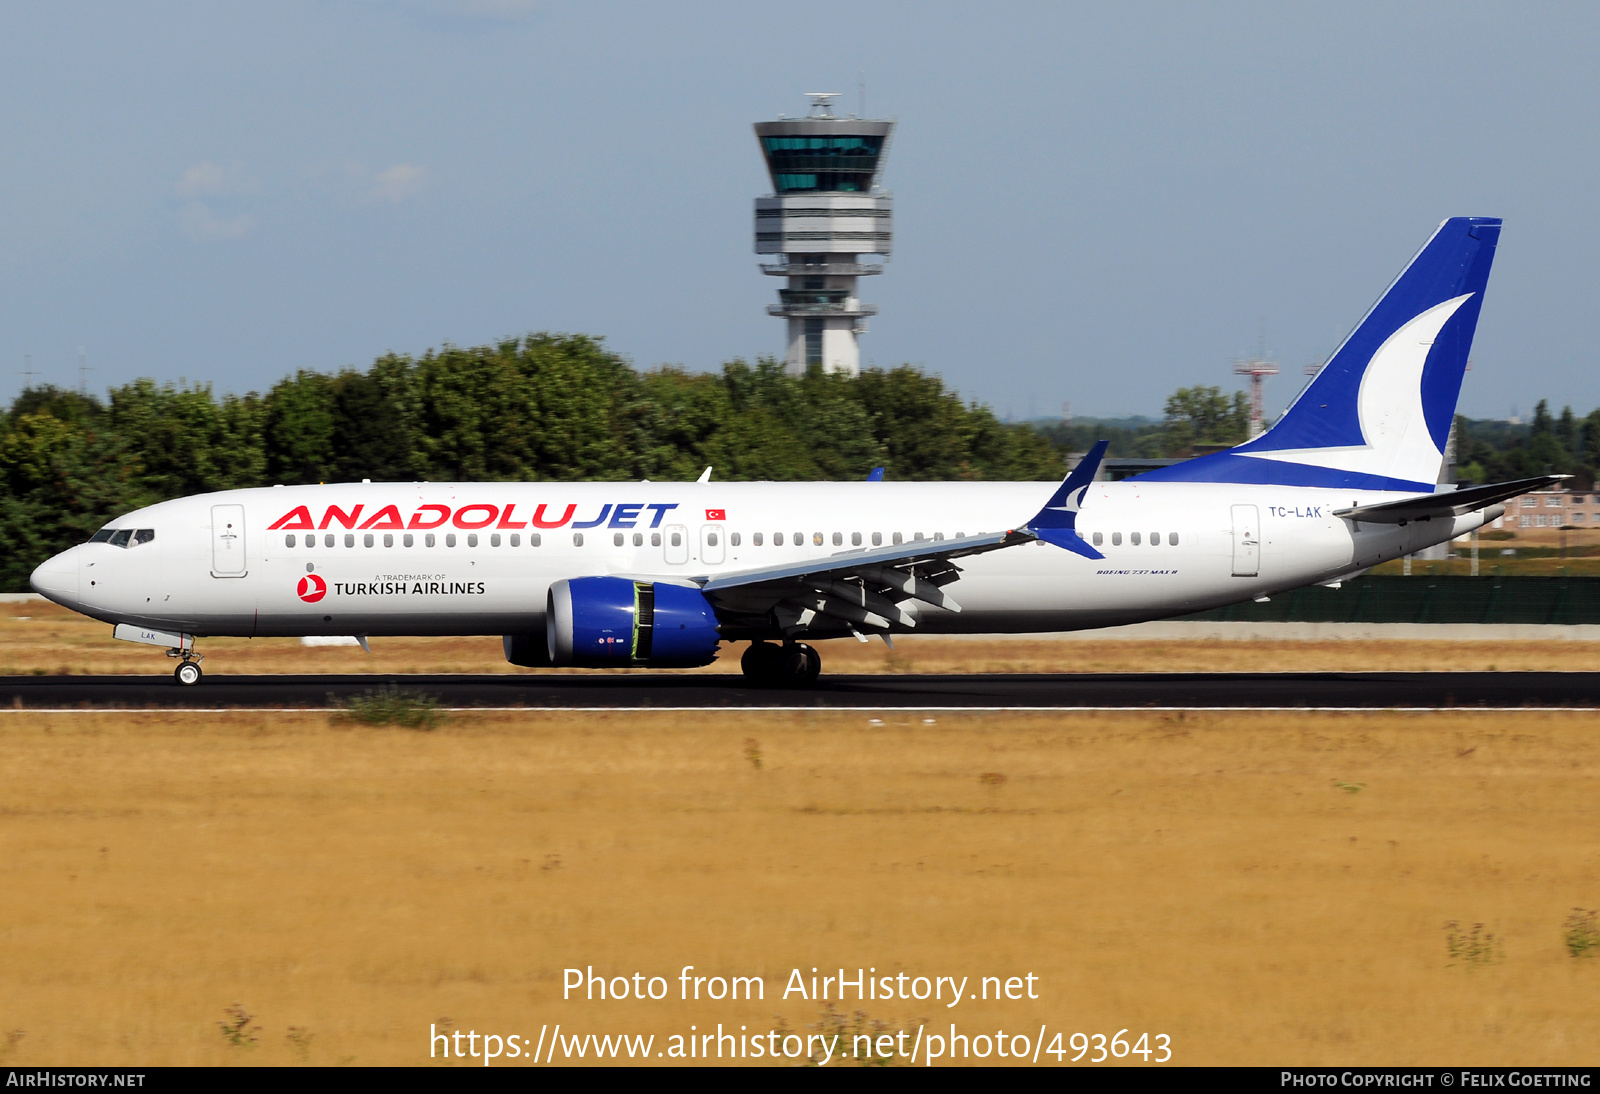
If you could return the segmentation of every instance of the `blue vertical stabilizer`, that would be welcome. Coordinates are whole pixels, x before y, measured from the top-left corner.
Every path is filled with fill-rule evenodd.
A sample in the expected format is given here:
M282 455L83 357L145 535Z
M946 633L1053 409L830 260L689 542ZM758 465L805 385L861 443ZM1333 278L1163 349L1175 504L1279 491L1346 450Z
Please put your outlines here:
M1259 437L1235 448L1137 476L1146 481L1226 482L1423 491L1436 485L1501 227L1499 218L1461 218L1445 221L1272 428Z

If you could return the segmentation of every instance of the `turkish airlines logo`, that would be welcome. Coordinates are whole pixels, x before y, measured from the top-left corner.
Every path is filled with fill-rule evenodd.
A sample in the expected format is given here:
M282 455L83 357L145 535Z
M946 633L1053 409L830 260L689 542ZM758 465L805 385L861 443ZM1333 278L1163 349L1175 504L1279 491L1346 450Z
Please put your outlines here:
M308 603L315 603L323 599L327 591L326 583L322 578L314 574L310 574L300 579L297 589L297 594L299 598Z

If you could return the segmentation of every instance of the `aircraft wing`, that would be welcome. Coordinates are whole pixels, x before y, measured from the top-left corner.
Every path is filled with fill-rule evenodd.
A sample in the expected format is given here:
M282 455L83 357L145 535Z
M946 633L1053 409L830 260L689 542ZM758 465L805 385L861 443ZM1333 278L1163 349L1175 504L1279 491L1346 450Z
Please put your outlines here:
M864 641L863 629L881 632L916 626L915 605L922 604L957 612L962 608L945 589L959 580L962 571L957 559L1041 540L1093 559L1104 557L1079 537L1074 529L1076 513L1105 453L1106 441L1101 441L1072 471L1033 520L1019 528L947 539L920 539L887 547L855 549L811 560L693 579L730 630L768 631L774 622L788 637L806 633L853 633Z
M1507 482L1470 487L1459 490L1417 496L1386 502L1335 510L1333 515L1360 522L1403 525L1409 522L1460 516L1525 493L1545 488L1572 476L1566 475L1543 475Z

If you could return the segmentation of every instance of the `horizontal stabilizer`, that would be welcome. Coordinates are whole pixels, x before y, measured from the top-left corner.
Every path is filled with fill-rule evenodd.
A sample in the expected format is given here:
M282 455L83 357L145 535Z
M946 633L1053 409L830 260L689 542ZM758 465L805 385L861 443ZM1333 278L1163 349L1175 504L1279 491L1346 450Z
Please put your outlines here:
M1334 515L1355 521L1389 524L1405 524L1411 521L1460 516L1529 492L1546 488L1572 476L1564 475L1545 475L1523 479L1401 499L1395 501L1335 510Z

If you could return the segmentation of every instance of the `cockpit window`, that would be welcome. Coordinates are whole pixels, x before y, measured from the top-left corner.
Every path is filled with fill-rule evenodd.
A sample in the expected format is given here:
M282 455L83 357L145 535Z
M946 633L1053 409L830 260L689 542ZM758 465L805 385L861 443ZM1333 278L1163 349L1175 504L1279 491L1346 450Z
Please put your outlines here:
M144 544L152 541L155 537L155 530L151 529L137 529L132 540L133 545Z
M134 531L130 529L123 529L114 532L109 540L111 545L117 547L127 547L130 539Z
M114 534L116 530L111 528L103 528L95 533L88 542L93 543L108 542Z

